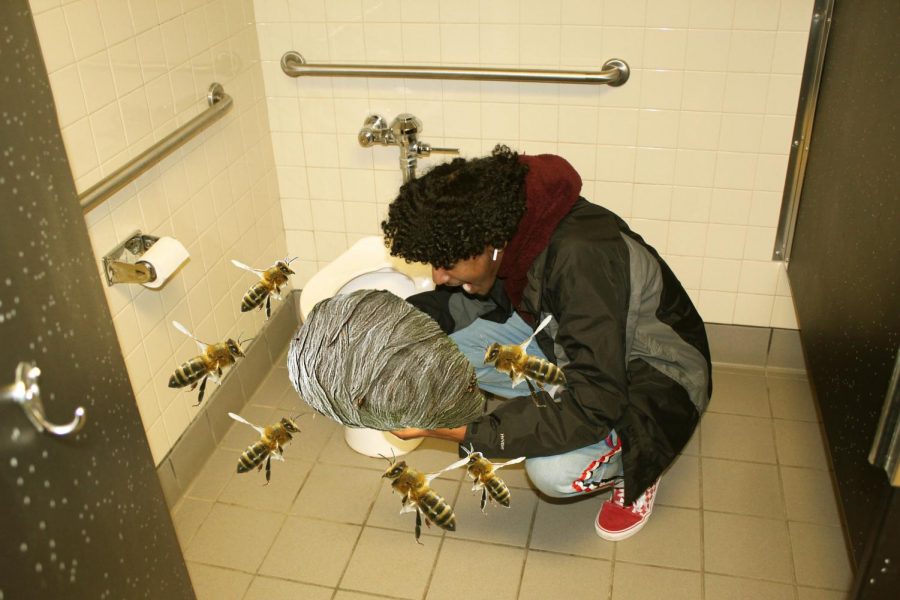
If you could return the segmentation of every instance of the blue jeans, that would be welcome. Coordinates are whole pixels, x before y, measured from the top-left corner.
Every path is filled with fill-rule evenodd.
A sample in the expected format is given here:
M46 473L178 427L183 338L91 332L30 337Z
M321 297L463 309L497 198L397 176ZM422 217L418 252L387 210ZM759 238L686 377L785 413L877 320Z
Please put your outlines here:
M526 472L535 487L548 496L563 498L607 489L617 482L620 486L623 473L621 458L621 443L615 432L611 431L608 437L591 445L561 454L527 459L525 463ZM506 323L497 323L477 318L472 324L450 336L474 367L480 388L493 394L507 398L530 394L527 385L524 381L514 388L508 375L483 362L485 350L491 343L510 344L520 344L531 335L532 329L515 313ZM532 341L525 351L531 355L546 358L536 342ZM551 406L543 410L554 410Z

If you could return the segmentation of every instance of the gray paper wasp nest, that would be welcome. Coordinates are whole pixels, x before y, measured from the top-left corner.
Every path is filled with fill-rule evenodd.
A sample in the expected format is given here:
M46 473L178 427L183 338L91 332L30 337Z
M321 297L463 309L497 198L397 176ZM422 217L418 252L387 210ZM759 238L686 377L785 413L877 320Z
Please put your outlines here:
M468 360L434 320L397 296L385 291L362 290L322 301L315 306L291 343L288 360L290 378L299 395L316 411L348 426L390 430L406 427L432 428L455 427L468 423L482 414L484 400L477 386L475 372Z

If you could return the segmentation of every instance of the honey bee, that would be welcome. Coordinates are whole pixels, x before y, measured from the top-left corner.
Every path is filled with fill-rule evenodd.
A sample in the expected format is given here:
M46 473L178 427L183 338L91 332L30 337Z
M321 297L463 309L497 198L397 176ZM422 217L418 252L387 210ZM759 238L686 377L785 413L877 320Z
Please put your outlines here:
M462 448L468 453L466 457L448 466L444 471L452 470L465 464L468 476L474 481L473 492L482 491L481 508L483 513L489 496L491 500L505 507L510 507L510 492L508 486L496 473L497 469L524 461L526 457L519 457L503 463L493 463L484 457L481 452L475 452L473 446L468 449Z
M552 319L552 315L548 315L541 323L531 336L519 345L502 345L498 343L494 343L487 347L484 359L484 364L493 364L498 371L509 374L514 388L523 380L527 383L533 400L538 407L545 407L540 401L532 381L543 391L543 384L562 385L566 383L565 375L557 366L547 360L527 354L526 349L528 345L534 338Z
M415 536L416 542L420 544L422 513L424 512L426 525L430 526L431 522L448 531L455 531L456 527L455 515L451 506L428 486L439 473L425 475L408 467L405 461L392 461L388 459L391 464L382 476L389 479L394 490L402 494L401 503L401 513L416 511Z
M232 419L250 426L260 434L260 439L248 447L240 456L237 467L237 473L245 473L254 468L261 470L265 460L265 468L266 486L270 482L271 474L271 459L284 461L283 454L283 446L292 440L292 434L301 432L294 419L283 416L279 423L262 428L258 427L236 414L229 412L228 414Z
M214 382L219 383L219 379L222 375L222 369L233 364L237 358L245 356L239 342L229 337L226 341L214 344L207 344L197 339L190 331L177 321L172 321L173 326L196 342L200 350L201 354L180 365L170 379L168 384L169 388L180 388L191 384L190 391L194 390L200 381L199 397L195 406L200 404L203 400L208 379L212 378Z
M254 285L249 288L242 298L241 311L247 312L255 308L262 308L263 301L265 301L266 318L271 317L271 297L281 300L280 290L288 281L289 276L296 273L289 268L290 263L297 258L286 260L276 262L275 264L264 270L253 268L236 260L231 261L236 267L255 273L261 277Z

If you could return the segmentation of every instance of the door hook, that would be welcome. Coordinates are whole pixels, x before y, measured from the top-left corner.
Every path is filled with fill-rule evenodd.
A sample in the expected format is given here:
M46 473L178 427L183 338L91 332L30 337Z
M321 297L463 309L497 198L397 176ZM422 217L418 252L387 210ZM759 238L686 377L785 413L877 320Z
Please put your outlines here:
M34 362L20 362L17 367L15 383L0 388L0 401L13 401L20 405L28 418L39 432L47 432L53 435L61 437L76 433L85 425L85 412L82 406L75 409L75 417L70 423L63 425L56 425L49 422L45 416L37 380L41 372Z

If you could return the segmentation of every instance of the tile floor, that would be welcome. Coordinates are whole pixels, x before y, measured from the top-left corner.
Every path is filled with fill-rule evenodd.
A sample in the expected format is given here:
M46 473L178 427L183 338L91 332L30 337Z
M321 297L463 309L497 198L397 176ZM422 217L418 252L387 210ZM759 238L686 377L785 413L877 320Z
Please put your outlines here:
M202 600L294 598L317 600L427 599L654 599L835 600L844 598L852 577L813 400L805 378L749 370L715 369L715 394L696 436L662 480L653 517L641 533L621 543L606 542L595 536L592 521L602 499L596 496L568 502L543 499L530 488L520 464L500 472L513 491L510 509L490 507L483 516L461 469L441 476L432 486L453 505L457 516L457 532L423 528L423 546L414 543L414 514L398 514L400 502L381 475L387 463L356 454L345 445L341 428L323 417L313 416L292 390L281 360L241 414L256 424L275 422L284 414L306 413L299 419L302 432L285 451L286 461L272 464L272 483L265 487L262 473L235 474L239 454L258 437L247 425L234 425L172 513L197 595ZM427 472L439 470L456 459L455 445L428 440L406 458L412 467Z

